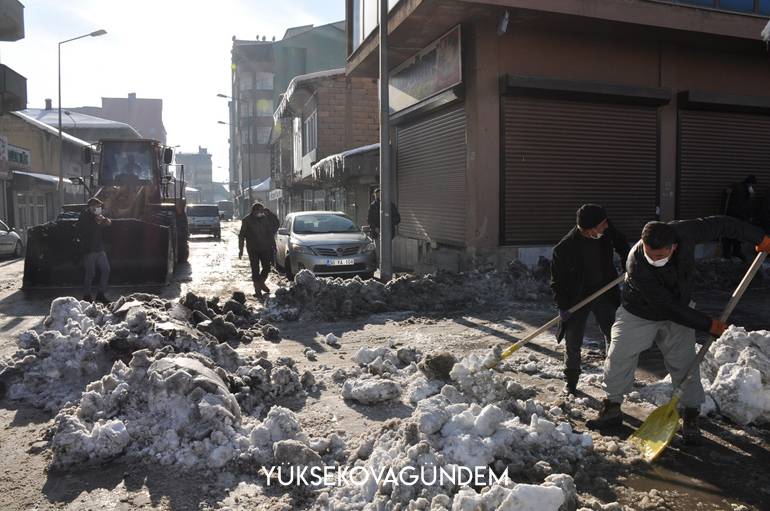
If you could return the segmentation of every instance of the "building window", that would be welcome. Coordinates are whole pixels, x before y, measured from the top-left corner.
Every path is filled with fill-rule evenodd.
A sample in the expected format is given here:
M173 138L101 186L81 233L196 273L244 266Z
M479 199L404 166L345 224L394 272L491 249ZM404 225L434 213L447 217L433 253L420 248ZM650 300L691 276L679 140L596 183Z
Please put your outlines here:
M244 91L250 90L254 88L254 75L251 73L244 73L239 76L239 90Z
M352 45L354 51L372 32L378 26L379 6L378 0L353 0L353 24ZM388 0L388 5L390 11L400 0Z
M704 7L726 11L757 14L770 15L770 0L760 0L756 2L753 0L671 0L671 3L675 3L689 5L697 7Z
M270 127L256 127L256 144L268 144L270 139L271 129Z
M260 99L256 101L256 116L272 116L274 111L273 99Z
M303 131L303 139L305 142L303 153L304 155L317 148L317 111L313 111L304 122Z
M272 90L274 77L272 73L258 72L256 75L256 80L254 86L255 90Z

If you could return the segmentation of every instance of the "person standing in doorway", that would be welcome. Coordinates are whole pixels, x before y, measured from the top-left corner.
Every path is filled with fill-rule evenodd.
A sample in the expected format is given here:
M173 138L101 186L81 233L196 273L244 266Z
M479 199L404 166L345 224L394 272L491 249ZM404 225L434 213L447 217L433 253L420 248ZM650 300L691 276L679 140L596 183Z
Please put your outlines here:
M749 175L741 183L733 183L725 192L725 215L747 222L753 222L753 208L752 204L758 179L753 175ZM745 254L743 252L741 243L738 239L728 238L722 238L722 254L724 258L730 260L734 257L738 257L742 261L747 262Z
M97 290L96 301L105 304L110 303L105 294L109 282L110 267L103 243L103 229L111 224L111 220L103 215L103 202L93 196L88 201L86 209L82 211L77 222L77 231L83 255L83 263L85 271L84 290L84 300L90 302L92 298L92 286L97 269L100 276Z
M239 259L242 258L244 242L245 241L251 268L251 274L256 298L262 298L262 291L269 294L270 290L265 283L270 272L275 250L275 238L279 225L278 217L258 202L252 206L251 213L242 220L239 236Z
M373 189L373 198L368 210L367 220L372 237L376 242L379 258L380 230L380 192L379 188ZM401 218L395 203L391 202L391 240L395 238L397 226L400 224Z
M615 251L624 263L630 250L626 237L611 224L603 207L595 204L585 204L577 210L575 227L554 247L551 268L551 286L561 321L557 340L565 339L565 392L573 395L577 394L577 385L581 369L581 352L588 315L592 313L604 337L600 347L603 355L609 342L612 325L615 320L615 313L620 303L620 292L617 286L584 307L571 314L569 309L616 278L618 274L613 259Z

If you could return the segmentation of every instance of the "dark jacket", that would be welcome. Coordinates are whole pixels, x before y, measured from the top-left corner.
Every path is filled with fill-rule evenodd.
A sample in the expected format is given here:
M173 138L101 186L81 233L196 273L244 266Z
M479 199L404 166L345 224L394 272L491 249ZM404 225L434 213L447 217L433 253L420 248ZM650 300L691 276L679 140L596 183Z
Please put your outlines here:
M264 217L260 218L256 216L253 212L243 218L239 234L239 250L243 251L244 240L246 241L247 251L261 253L272 252L275 245L275 238L279 225L279 221L274 213L267 211Z
M104 250L103 239L103 232L104 226L99 224L96 219L96 215L89 209L87 208L80 213L77 223L77 234L80 241L81 253L86 254L96 252L100 252Z
M670 320L685 326L702 331L709 331L711 323L710 317L690 307L695 267L695 248L697 244L713 241L722 238L737 239L759 245L765 234L762 229L728 216L712 216L698 219L669 222L677 232L677 247L668 263L660 268L652 266L645 259L641 240L632 248L627 261L627 275L623 292L623 306L630 313L649 320L658 321Z
M590 294L593 290L585 289L585 282L582 255L579 243L582 235L576 226L553 248L553 257L551 267L551 287L556 305L560 309L569 309ZM624 235L613 226L611 221L602 238L597 240L601 245L601 256L602 281L606 284L617 278L618 274L613 261L613 251L619 255L622 261L626 261L629 251L629 245ZM608 296L618 305L620 304L620 294L618 286L606 292Z
M745 183L734 183L726 192L725 214L742 220L749 220L752 216L752 204L751 195L749 191L749 186Z
M380 200L375 200L370 204L367 217L368 224L372 230L372 234L378 234L380 227ZM396 228L400 223L401 220L400 215L395 204L391 202L391 221L392 237L395 237Z

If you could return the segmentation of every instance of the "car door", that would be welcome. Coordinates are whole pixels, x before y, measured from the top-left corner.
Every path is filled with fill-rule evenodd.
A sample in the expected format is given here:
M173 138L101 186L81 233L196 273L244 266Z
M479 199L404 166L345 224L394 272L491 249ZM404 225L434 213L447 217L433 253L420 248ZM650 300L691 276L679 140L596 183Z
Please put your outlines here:
M0 220L0 255L7 255L12 253L15 247L15 238L11 236L10 231L7 225ZM12 242L14 246L10 246Z

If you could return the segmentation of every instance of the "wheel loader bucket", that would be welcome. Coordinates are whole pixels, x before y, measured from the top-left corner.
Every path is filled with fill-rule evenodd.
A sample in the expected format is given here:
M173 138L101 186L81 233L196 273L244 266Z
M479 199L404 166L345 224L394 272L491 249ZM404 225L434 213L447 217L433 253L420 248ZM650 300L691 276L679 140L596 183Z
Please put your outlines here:
M174 270L173 246L168 227L133 219L114 219L112 224L104 229L104 244L110 267L110 285L154 284L167 284ZM83 251L77 236L76 220L64 219L37 226L29 230L24 272L23 288L80 287L84 284Z

